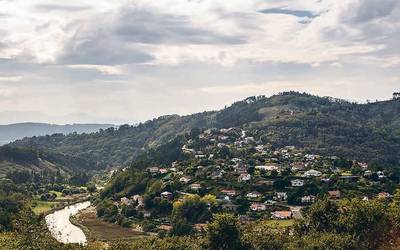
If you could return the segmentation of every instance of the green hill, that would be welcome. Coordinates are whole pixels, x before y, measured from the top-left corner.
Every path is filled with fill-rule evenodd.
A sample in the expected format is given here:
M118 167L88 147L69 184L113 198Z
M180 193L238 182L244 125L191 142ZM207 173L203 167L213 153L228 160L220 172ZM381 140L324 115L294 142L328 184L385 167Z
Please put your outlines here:
M91 163L85 159L81 159L76 157L60 154L39 152L32 149L28 149L6 146L2 146L0 149L0 177L6 176L8 172L17 171L42 172L46 172L60 173L64 176L69 176L78 172L95 170L97 166L95 163Z
M59 134L22 139L11 144L18 147L31 148L42 151L78 157L93 162L103 167L110 165L114 166L127 165L148 148L152 148L174 138L178 135L188 133L194 128L206 129L213 128L243 127L264 135L265 141L277 147L284 145L292 145L306 148L314 152L326 153L372 162L377 162L388 165L399 165L400 139L400 100L391 100L366 104L359 104L331 98L314 96L295 92L286 92L272 97L261 96L248 98L235 103L229 107L219 111L204 112L186 116L171 115L162 117L134 126L124 125L116 129L110 128L94 133L80 135L76 134L65 135Z

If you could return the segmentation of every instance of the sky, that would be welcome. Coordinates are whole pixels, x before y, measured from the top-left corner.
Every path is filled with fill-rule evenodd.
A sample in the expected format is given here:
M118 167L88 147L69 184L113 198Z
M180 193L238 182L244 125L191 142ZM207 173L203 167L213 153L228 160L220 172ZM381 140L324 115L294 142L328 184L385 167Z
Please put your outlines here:
M66 1L46 0L0 0L0 124L21 122L80 123L133 123L168 114L186 114L218 109L249 96L260 95L272 95L283 91L294 90L324 96L331 96L359 102L389 99L394 91L400 91L400 0L165 0L70 0Z

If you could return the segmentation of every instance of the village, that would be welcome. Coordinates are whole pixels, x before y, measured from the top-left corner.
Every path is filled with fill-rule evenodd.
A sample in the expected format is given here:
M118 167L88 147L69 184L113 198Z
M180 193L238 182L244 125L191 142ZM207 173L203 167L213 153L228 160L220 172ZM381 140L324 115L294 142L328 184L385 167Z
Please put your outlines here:
M187 158L183 161L176 161L167 166L152 166L146 169L147 175L158 180L151 191L147 190L145 194L138 193L131 196L123 197L113 203L118 208L119 214L125 216L127 220L144 227L144 231L155 232L171 230L171 214L177 203L182 203L189 197L197 197L197 200L206 201L209 213L227 212L237 214L242 223L263 219L264 220L289 221L302 218L301 211L314 203L316 199L326 196L333 200L339 200L345 198L359 198L365 200L375 198L390 199L399 177L389 171L383 171L376 166L370 166L366 163L330 156L312 154L305 149L292 146L284 146L280 148L273 148L268 142L264 135L258 135L257 131L247 131L235 128L229 129L210 129L203 131L192 131L190 137L181 148L182 152ZM193 222L194 227L198 232L203 230L207 222L207 218ZM142 226L145 220L147 225Z

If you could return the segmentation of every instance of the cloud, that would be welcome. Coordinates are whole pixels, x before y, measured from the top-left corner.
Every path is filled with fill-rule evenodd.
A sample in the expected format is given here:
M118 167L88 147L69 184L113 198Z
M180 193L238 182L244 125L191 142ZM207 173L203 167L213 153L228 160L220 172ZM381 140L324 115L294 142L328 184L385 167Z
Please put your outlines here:
M118 18L112 28L116 35L120 36L126 42L150 44L212 44L216 45L221 44L239 44L247 42L239 37L231 36L227 34L218 33L211 29L207 29L207 27L194 25L188 16L184 16L150 12L146 10L142 10L135 8L125 8L118 14Z
M7 119L12 119L12 112L17 112L20 120L24 118L62 122L87 121L138 121L169 113L184 114L218 108L249 95L270 94L291 89L358 100L385 98L398 89L398 74L400 67L400 3L396 0L308 0L166 0L160 1L138 0L70 0L66 3L54 0L29 1L23 0L0 1L1 19L0 44L0 108L11 111ZM80 111L92 116L77 115ZM60 113L69 115L60 117Z
M66 12L70 12L83 11L91 9L93 7L86 5L86 6L79 5L81 6L75 5L70 5L52 4L38 4L34 6L35 9L41 12L58 11Z
M0 75L0 82L17 82L22 80L22 76L4 76Z
M266 14L278 14L291 15L303 18L303 17L312 18L319 16L310 11L298 10L294 10L279 8L269 8L271 9L260 10L259 12Z
M107 75L119 75L124 74L124 70L119 66L115 66L97 65L90 64L88 65L82 64L79 64L75 65L67 65L66 67L74 69L84 69L95 70Z

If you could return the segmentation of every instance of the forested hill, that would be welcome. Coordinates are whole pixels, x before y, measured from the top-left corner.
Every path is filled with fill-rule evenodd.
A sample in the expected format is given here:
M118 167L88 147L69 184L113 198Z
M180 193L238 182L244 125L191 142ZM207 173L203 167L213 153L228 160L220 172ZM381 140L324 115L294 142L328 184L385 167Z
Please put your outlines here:
M268 142L277 147L285 145L291 145L307 148L314 152L325 153L371 162L376 161L382 164L393 165L399 165L400 149L400 99L364 104L359 104L331 98L314 96L295 92L287 92L270 97L251 97L235 103L229 107L219 111L206 112L185 116L174 115L161 117L135 126L123 125L117 129L109 128L95 133L79 135L75 134L65 135L59 134L25 139L14 142L13 146L24 147L76 156L84 158L102 165L123 165L131 163L133 159L147 148L157 146L174 138L178 135L188 133L194 128L206 129L214 127L219 128L242 127L263 134L264 142Z
M19 139L26 137L38 136L49 135L56 133L68 134L76 132L77 134L84 133L88 133L97 131L100 129L105 129L114 126L110 124L75 124L59 125L43 123L15 123L17 124L0 125L0 145Z
M8 146L2 146L0 149L0 178L3 177L9 173L15 171L21 172L22 171L41 173L46 172L47 174L52 173L60 173L64 176L67 176L82 172L87 172L91 170L97 170L97 166L96 163L91 162L86 159L76 157L57 153L49 153L39 152L32 149L17 148Z

